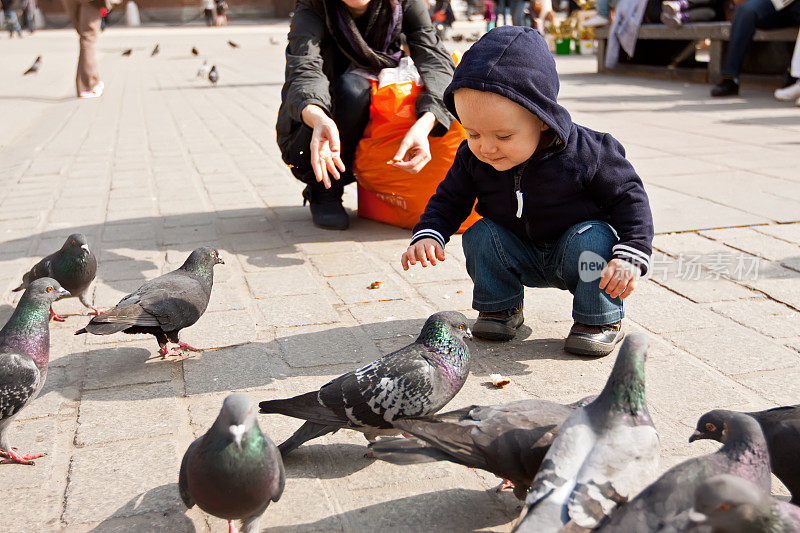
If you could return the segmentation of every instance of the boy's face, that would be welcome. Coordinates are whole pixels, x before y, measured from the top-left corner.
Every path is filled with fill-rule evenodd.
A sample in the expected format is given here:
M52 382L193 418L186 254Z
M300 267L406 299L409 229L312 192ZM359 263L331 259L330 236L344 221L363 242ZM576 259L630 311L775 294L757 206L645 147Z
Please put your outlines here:
M495 93L463 88L455 91L454 100L456 110L467 135L468 147L478 159L492 166L495 170L502 171L510 169L526 161L535 151L540 141L542 133L548 127L532 113L518 104Z

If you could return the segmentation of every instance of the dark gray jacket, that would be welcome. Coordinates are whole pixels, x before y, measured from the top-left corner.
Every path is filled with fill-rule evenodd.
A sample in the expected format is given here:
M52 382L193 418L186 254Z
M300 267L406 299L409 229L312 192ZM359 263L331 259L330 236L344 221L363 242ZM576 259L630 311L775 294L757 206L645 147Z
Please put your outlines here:
M291 21L286 52L286 70L277 122L277 141L282 153L286 153L291 133L302 124L301 112L308 104L316 104L331 115L331 99L329 84L349 69L349 59L340 52L330 36L325 23L324 13L315 9L310 0L297 0L294 14ZM451 58L432 26L427 8L423 0L401 0L403 13L402 28L413 60L425 86L425 91L416 99L416 112L418 117L429 111L433 113L438 121L430 135L440 136L446 133L453 119L442 100L443 94L453 75L454 66Z

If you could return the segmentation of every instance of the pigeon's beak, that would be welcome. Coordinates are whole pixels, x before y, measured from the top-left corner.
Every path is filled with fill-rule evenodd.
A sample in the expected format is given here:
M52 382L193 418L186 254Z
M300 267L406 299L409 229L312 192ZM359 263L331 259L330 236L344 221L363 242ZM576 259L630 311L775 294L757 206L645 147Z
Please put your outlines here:
M241 444L242 438L245 432L245 427L244 423L239 425L232 425L228 428L231 434L237 447L237 448L241 449Z
M71 296L71 293L62 287L60 287L57 292L58 298L57 296L57 300L63 299Z
M473 335L470 329L471 328L466 328L465 331L465 337L471 340L473 339Z
M217 264L222 264L224 265L225 263L221 257L217 256Z
M701 432L697 430L689 437L689 443L691 443L697 440L701 440L701 439L705 438Z
M79 247L87 252L85 253L90 253L90 252L89 248L87 244L84 244Z
M704 514L694 509L691 509L688 515L690 528L694 526L700 526L706 524L708 517Z

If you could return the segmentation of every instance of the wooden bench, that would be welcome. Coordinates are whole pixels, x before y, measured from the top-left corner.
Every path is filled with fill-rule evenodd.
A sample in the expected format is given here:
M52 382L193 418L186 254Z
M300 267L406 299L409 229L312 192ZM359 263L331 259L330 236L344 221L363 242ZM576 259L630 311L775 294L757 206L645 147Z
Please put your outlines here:
M684 41L684 47L666 64L644 64L636 59L638 51L632 59L621 49L619 63L612 69L605 67L605 54L610 27L596 28L594 33L599 45L597 51L598 73L639 74L643 75L713 83L717 82L720 75L723 58L730 36L731 22L704 22L686 24L677 29L660 24L643 24L640 28L637 41L637 50L644 41L659 41L664 44L677 45L676 41ZM758 83L774 83L776 76L788 67L793 45L798 35L798 27L773 30L756 30L743 72L743 76L746 81ZM709 40L708 62L694 60L697 42ZM754 65L765 65L773 68L768 72L761 72L757 74L748 74L748 63ZM781 47L777 54L773 45ZM653 42L646 44L657 45Z

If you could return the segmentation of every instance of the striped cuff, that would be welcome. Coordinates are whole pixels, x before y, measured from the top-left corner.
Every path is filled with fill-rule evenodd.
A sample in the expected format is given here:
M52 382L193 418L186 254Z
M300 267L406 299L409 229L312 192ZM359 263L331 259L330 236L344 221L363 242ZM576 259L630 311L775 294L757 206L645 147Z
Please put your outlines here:
M618 244L612 247L612 251L613 257L624 260L640 268L642 275L645 275L648 271L650 267L650 260L649 255L633 247L621 244Z
M413 234L410 244L412 245L416 242L424 238L431 238L435 240L444 248L445 246L445 240L441 234L437 231L432 229L422 229Z

